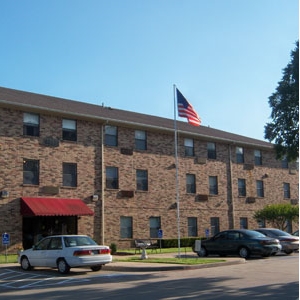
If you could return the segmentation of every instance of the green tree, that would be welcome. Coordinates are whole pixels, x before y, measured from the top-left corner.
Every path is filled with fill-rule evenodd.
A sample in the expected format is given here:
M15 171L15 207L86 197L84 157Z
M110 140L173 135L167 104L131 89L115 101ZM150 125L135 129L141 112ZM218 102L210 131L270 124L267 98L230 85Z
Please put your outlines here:
M258 222L264 220L270 223L272 227L275 227L279 229L284 230L287 228L287 221L297 221L299 218L299 207L294 205L288 204L273 204L267 206L261 210L257 211L254 213L254 217Z
M266 124L265 129L265 138L271 142L274 141L278 160L286 157L288 161L296 161L299 155L299 79L299 39L296 43L296 48L291 53L291 60L283 70L283 76L277 87L275 92L269 97L269 104L272 109L271 116L272 122Z

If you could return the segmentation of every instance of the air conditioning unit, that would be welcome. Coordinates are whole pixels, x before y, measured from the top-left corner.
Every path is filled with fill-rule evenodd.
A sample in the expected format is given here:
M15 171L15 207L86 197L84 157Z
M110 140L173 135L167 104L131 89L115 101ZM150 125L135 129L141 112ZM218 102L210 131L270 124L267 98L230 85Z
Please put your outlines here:
M206 194L199 194L197 195L195 200L198 202L204 201L208 201L208 195Z
M119 191L119 197L124 198L130 198L134 197L134 191L132 190L123 190Z
M120 151L121 154L128 155L133 155L133 149L129 148L121 148Z
M195 159L195 163L198 164L206 164L207 160L207 158L205 157L196 157Z
M249 203L255 203L256 199L255 197L247 197L246 202Z

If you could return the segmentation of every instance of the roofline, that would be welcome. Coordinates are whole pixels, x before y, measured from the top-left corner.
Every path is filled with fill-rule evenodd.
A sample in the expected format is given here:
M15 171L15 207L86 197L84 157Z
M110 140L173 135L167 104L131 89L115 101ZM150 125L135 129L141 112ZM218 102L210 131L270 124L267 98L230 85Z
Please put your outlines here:
M97 116L78 113L70 112L62 110L58 110L49 108L45 108L40 106L25 104L15 103L8 101L0 99L0 105L4 104L10 107L32 109L36 111L41 111L50 112L62 115L73 116L81 117L85 119L102 121L105 123L111 122L117 124L124 124L132 126L139 126L167 132L174 132L175 128L170 128L152 125L141 123L127 121L115 119L101 117ZM270 143L270 146L258 144L257 143L241 142L235 141L231 139L222 138L213 136L195 133L190 132L177 129L177 132L182 134L195 136L209 140L219 141L224 142L231 145L246 145L254 147L255 146L261 148L270 150L273 149L273 144Z

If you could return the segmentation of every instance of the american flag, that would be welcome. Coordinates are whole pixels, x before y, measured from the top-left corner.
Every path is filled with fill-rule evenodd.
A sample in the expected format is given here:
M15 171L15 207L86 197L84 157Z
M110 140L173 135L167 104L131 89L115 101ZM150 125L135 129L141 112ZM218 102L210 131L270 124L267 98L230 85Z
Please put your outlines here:
M197 113L192 106L185 98L177 88L176 87L177 102L178 110L178 114L180 117L184 117L187 118L189 124L193 125L194 126L200 126L201 122L201 120Z

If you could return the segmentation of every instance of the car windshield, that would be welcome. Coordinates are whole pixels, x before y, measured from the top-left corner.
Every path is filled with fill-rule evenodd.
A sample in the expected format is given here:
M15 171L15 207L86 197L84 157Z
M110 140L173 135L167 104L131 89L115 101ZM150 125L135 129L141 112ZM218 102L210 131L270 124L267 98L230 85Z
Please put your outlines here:
M64 237L64 242L66 246L67 247L82 246L93 245L97 245L97 244L94 240L87 236L71 236L69 237Z
M254 238L265 237L265 235L259 232L252 230L248 230L246 234L247 234L248 237Z
M273 230L269 230L267 231L273 234L273 235L280 236L290 236L290 234L284 231L277 229L271 229Z

